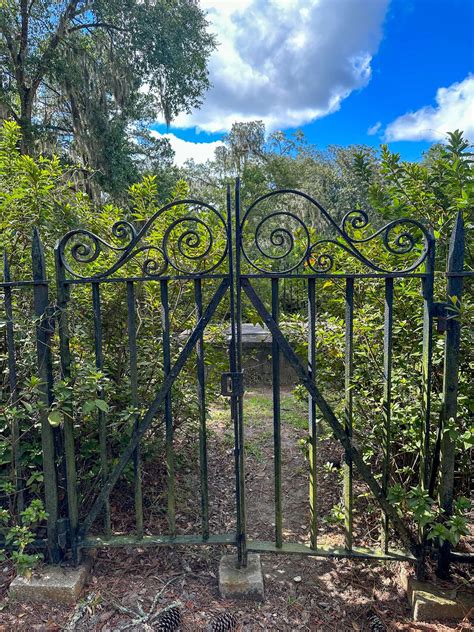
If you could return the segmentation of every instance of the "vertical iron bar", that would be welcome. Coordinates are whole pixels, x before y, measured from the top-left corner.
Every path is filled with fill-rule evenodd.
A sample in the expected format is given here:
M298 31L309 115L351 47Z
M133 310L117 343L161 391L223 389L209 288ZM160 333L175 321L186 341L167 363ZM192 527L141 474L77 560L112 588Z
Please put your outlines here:
M278 341L272 336L272 377L273 401L274 452L274 485L275 507L275 540L277 549L282 547L282 477L281 430L280 407L280 357ZM272 304L272 316L278 326L279 320L279 283L278 278L271 278Z
M9 385L12 405L16 406L19 396L16 366L16 361L13 312L12 303L12 288L9 286L4 286L4 303L6 322L6 333ZM14 415L12 415L11 425L12 457L12 471L13 483L15 490L15 504L18 515L24 510L24 496L21 464L20 459L20 434L18 421ZM4 266L3 272L4 280L7 284L11 281L8 258L5 251L3 260Z
M102 328L101 309L100 290L99 283L93 281L92 286L93 312L94 328L94 347L96 368L102 373L104 364L103 357L103 345ZM100 448L101 478L102 484L108 479L107 434L106 414L102 409L98 409L99 444ZM111 536L110 502L108 497L104 505L104 529L107 537ZM103 388L99 386L97 390L97 394L100 400L104 398L104 392Z
M316 411L316 405L310 394L308 397L308 420L310 444L309 449L309 491L311 546L313 550L317 550L317 531L318 527L317 504L317 434ZM315 383L316 373L316 282L314 278L308 278L308 374L313 383Z
M423 332L422 385L422 401L423 423L421 435L421 453L422 455L420 476L423 488L427 490L429 487L430 469L431 401L432 364L433 342L433 312L435 245L433 233L430 230L429 239L429 249L427 257L425 270L426 274L422 281L422 292L424 301L423 314Z
M455 445L450 432L446 432L447 428L455 426L457 414L458 380L461 333L461 324L458 311L460 309L463 287L463 277L453 275L463 271L464 265L465 241L464 224L461 212L459 212L451 236L449 248L447 272L451 274L447 281L447 304L453 311L447 313L443 381L443 408L442 413L444 426L442 435L441 446L439 501L446 517L451 517L453 510L453 503L455 456ZM450 569L449 560L451 547L446 540L440 548L437 573L440 577L448 578Z
M423 489L428 490L430 482L431 462L430 464L431 408L432 357L433 349L433 312L435 245L433 230L430 228L428 239L428 252L425 265L426 276L422 279L423 311L422 391L422 421L420 443L421 460L420 465L420 481ZM421 544L419 557L416 566L417 579L421 580L425 579L426 564L426 550L427 528L422 528L420 534Z
M173 445L174 433L172 411L171 393L168 391L165 398L166 449L167 477L167 506L169 530L171 535L175 535L176 530L175 521L175 482L174 449ZM168 280L160 280L162 311L163 343L163 361L164 377L166 378L171 370L170 331L168 285Z
M352 390L353 364L353 312L354 278L346 278L345 305L345 433L351 439L352 435L353 413L353 394ZM345 457L344 472L344 502L345 524L345 547L347 551L352 551L353 515L353 465L351 455L346 453Z
M58 497L55 446L53 429L48 419L48 410L52 402L53 373L51 351L51 327L47 314L49 304L48 285L46 277L46 268L43 248L38 231L34 228L32 246L32 267L34 284L34 309L36 320L36 340L38 375L40 380L39 392L42 405L40 411L42 452L43 452L43 462L45 509L48 514L47 525L48 549L50 560L54 563L58 563L60 555L57 536L58 504Z
M198 339L196 346L199 413L200 424L199 431L200 474L201 498L201 510L202 534L204 539L208 539L209 535L209 507L208 474L207 439L206 418L205 381L204 346L203 334ZM196 315L197 322L201 319L203 314L202 297L202 284L201 279L195 279L194 284L195 293Z
M68 514L73 562L78 563L77 534L78 518L77 481L74 438L73 415L73 408L69 405L64 411L63 427L64 445L64 454L66 469L66 479ZM66 283L65 271L58 242L55 247L55 256L57 304L57 310L56 318L58 325L60 357L60 374L62 380L68 381L71 374L71 355L69 341L68 310L69 294L69 288Z
M383 455L382 478L381 484L384 495L387 496L389 481L390 452L391 434L391 412L392 390L392 362L393 340L393 307L394 285L393 278L385 278L385 285L384 329L383 356L383 442L382 447ZM383 551L387 554L388 550L389 521L386 514L382 512L382 523L381 546Z
M231 195L230 185L228 185L226 194L227 210L227 237L228 249L229 283L230 313L231 331L229 345L229 367L231 372L237 373L237 343L235 297L235 275L233 241L233 225ZM236 529L238 550L238 567L240 567L242 562L241 544L240 540L241 532L241 511L240 488L241 475L240 474L240 445L237 398L232 394L230 402L231 410L231 418L234 430L234 450L235 472L236 498Z
M138 407L138 383L137 360L137 337L136 314L135 290L133 281L127 281L127 304L129 348L129 363L131 398L131 405L135 411L135 418L133 432L136 432L139 420ZM142 485L142 470L141 461L140 444L138 444L133 454L134 474L134 490L135 520L136 534L138 538L143 538L143 508Z
M235 302L236 334L236 357L237 371L242 373L242 298L241 275L241 235L240 212L240 178L236 178L235 189L235 227L236 233L235 254L236 304ZM246 517L245 488L245 472L244 449L245 439L244 437L243 396L239 395L237 399L238 438L239 442L238 450L239 460L239 490L240 512L240 528L238 552L238 564L247 567Z

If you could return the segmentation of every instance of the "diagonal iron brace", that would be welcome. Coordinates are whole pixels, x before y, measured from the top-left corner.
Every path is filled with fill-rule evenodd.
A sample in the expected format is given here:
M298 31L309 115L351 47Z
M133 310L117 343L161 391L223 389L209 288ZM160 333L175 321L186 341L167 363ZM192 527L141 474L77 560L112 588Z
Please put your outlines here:
M375 498L394 526L404 544L417 559L421 556L421 546L399 516L396 509L388 501L381 487L374 477L369 466L364 462L361 454L354 445L325 399L317 388L296 354L280 330L278 326L258 296L249 280L245 278L240 278L243 289L272 334L273 339L277 341L279 347L297 374L333 431L335 435L357 468L362 478L373 494Z
M80 527L79 533L81 537L87 533L102 509L105 502L133 454L137 446L150 426L154 418L163 405L167 394L175 381L218 306L229 286L229 278L224 278L219 286L203 315L192 332L174 365L163 382L155 398L137 426L119 461L105 482L90 511Z

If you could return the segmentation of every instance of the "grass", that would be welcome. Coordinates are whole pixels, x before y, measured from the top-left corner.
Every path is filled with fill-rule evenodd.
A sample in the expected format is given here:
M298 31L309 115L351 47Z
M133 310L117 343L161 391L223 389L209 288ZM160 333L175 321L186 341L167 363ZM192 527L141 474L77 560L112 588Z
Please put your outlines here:
M263 447L272 441L273 430L263 430L262 426L267 426L268 419L272 419L273 413L273 397L271 391L255 390L250 390L245 393L244 404L244 422L246 427L253 430L251 438L247 434L246 447L246 453L258 462L262 462L264 457ZM281 422L294 428L307 430L307 406L292 394L285 391L281 393ZM230 412L227 402L218 401L210 408L209 421L209 432L213 432L211 429L213 424L230 428ZM233 435L226 433L224 437L225 444L229 446L233 445Z
M308 406L306 402L303 402L292 394L287 394L281 403L281 421L297 429L308 430Z
M247 390L244 399L244 422L246 427L252 429L251 437L247 435L246 446L246 453L258 462L262 462L264 457L263 447L272 441L273 430L264 430L263 426L268 426L268 420L273 418L273 396L271 390L256 390ZM307 429L307 405L288 391L282 391L281 396L281 423L297 429ZM228 402L222 399L217 401L210 407L208 421L208 432L210 437L218 426L224 427L226 431L231 429L230 420L230 412ZM230 448L233 444L234 438L232 432L224 432L224 443Z
M272 414L272 400L271 395L263 392L249 391L244 395L244 418L245 424L254 427L262 425L264 419L270 417Z
M244 426L256 429L260 426L265 425L265 420L273 418L273 397L270 389L249 389L244 395ZM298 397L292 392L282 390L281 395L280 415L281 423L295 429L308 431L308 409L307 402ZM222 425L228 429L231 429L230 410L229 401L221 398L210 407L208 422L210 427ZM319 427L319 439L323 440L332 436L332 432L326 423L319 417L318 423Z
M224 398L218 398L211 406L209 410L208 421L209 425L226 425L230 426L231 423L230 408L229 400L225 400Z
M272 417L273 413L273 400L271 392L253 391L249 391L246 395L244 401L244 418L247 425L255 427L262 424L262 418ZM307 405L295 397L292 393L282 392L281 396L280 417L282 423L287 424L297 429L307 429Z
M247 439L245 443L246 454L253 456L258 462L263 462L263 456L262 447L266 444L272 439L273 435L273 431L265 431L260 433L251 439Z

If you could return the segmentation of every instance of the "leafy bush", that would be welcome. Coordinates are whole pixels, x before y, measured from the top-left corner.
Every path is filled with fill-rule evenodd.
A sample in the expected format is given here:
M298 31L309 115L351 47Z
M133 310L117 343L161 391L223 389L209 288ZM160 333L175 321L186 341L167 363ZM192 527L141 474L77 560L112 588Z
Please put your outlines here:
M0 562L5 560L7 551L11 552L11 558L16 567L18 572L23 575L29 573L42 557L38 552L33 554L27 552L28 547L35 541L36 530L37 526L43 523L47 518L42 501L37 499L31 501L27 507L19 515L20 524L15 523L13 516L8 510L0 508L0 535L4 540L4 548L0 547ZM2 491L12 492L4 487Z
M422 486L420 474L420 454L422 423L422 338L423 318L419 279L399 279L395 283L393 346L390 482L392 499L399 498L401 511L422 529L428 528L429 537L456 543L465 531L467 507L462 495L469 492L474 438L472 420L474 405L471 379L473 367L472 351L474 343L472 321L474 303L472 283L467 278L461 307L457 297L452 297L449 318L459 318L462 323L462 332L457 423L447 419L440 431L449 433L454 443L457 463L456 493L459 497L453 517L444 517L436 502ZM402 162L400 156L383 147L380 162L374 165L363 153L356 157L354 168L366 179L372 205L386 221L404 217L422 220L433 229L437 242L434 301L445 301L446 284L445 269L450 236L458 211L464 214L466 229L466 269L472 269L472 210L474 203L473 155L461 133L455 132L448 135L448 145L433 148L422 164ZM355 283L354 304L354 434L366 460L377 473L381 471L384 422L382 401L383 369L383 283L363 280ZM344 413L344 300L344 283L329 278L318 286L316 379L341 418ZM444 337L434 332L432 415L434 429L430 438L431 456L436 449L436 429L441 427L444 345ZM307 352L307 319L301 303L299 309L281 316L281 326L303 357ZM380 241L373 240L370 257L383 262L385 255ZM362 229L354 234L357 239L365 237ZM347 260L344 264L346 271L351 264Z

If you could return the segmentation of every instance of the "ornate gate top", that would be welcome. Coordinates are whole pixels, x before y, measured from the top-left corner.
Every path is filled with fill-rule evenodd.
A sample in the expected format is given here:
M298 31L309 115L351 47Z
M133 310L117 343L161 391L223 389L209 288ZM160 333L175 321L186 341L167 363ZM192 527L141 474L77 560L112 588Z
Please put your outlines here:
M127 264L138 266L140 274L146 277L160 277L171 269L180 274L194 276L208 274L217 269L226 258L228 250L228 228L224 217L212 206L204 202L192 199L187 199L172 202L164 206L151 216L141 228L137 229L130 221L120 220L112 226L111 232L117 243L113 243L86 229L77 229L69 231L57 242L56 249L60 261L69 274L79 279L103 279L112 275ZM113 253L117 257L115 261L111 260Z
M398 218L366 235L370 223L368 214L363 210L349 210L338 224L319 202L302 191L283 189L265 194L252 203L245 213L238 228L241 251L248 264L260 273L274 275L290 273L294 271L319 274L334 273L349 274L359 271L356 267L383 274L408 274L421 266L434 246L434 239L423 224L411 218ZM230 228L224 216L213 206L194 198L170 202L154 213L139 230L130 221L120 220L112 226L112 242L86 229L76 229L68 232L60 239L56 247L60 263L70 275L79 279L105 279L127 265L141 276L155 278L169 273L188 276L203 276L217 270L227 257L230 243Z
M365 268L382 273L408 273L417 269L425 260L434 243L433 237L419 221L408 218L395 219L368 235L363 235L362 231L370 225L368 214L362 210L352 210L346 213L339 225L317 201L305 193L290 189L269 192L260 197L246 211L240 224L241 246L244 257L253 268L265 274L285 274L301 268L317 273L328 273L334 271L338 251L343 251L355 261L362 263ZM364 254L362 245L367 244L367 252L379 236L384 247L378 251L379 260L373 259L369 251ZM317 220L323 220L326 229L330 228L334 237L315 238ZM345 256L343 272L348 273L348 260ZM318 210L316 217L311 211Z

